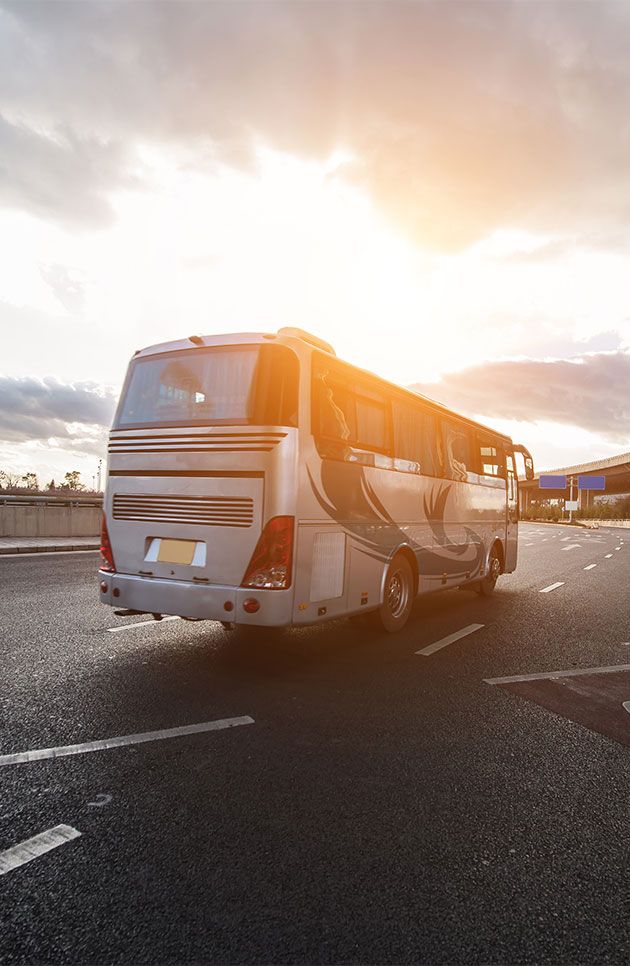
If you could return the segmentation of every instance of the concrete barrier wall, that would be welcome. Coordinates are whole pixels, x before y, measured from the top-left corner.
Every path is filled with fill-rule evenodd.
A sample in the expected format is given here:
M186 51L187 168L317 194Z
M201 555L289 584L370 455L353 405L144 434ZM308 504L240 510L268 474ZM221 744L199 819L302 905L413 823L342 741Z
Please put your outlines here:
M0 504L0 537L46 537L95 536L100 535L101 515L101 508L97 506L63 505L22 505Z
M615 527L626 528L630 529L630 520L613 520L603 519L599 520L589 519L576 519L576 522L588 526Z

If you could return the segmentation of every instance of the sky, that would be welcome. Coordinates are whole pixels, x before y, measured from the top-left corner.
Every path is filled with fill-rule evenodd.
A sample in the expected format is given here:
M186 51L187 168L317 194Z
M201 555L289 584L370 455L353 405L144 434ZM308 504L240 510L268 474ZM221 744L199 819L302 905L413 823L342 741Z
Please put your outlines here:
M0 4L0 470L37 473L42 483L78 468L87 486L93 482L128 359L139 347L190 335L301 326L332 342L339 356L495 426L529 447L541 469L568 465L630 451L630 4L622 2L369 2L84 2L24 2Z

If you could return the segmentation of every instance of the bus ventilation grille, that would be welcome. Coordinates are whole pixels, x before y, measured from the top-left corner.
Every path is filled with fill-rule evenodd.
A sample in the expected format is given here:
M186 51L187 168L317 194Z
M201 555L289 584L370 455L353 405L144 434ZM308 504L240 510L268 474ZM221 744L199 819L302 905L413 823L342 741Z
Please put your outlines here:
M163 496L132 494L115 494L113 500L113 516L114 520L143 522L147 521L191 525L249 527L253 522L253 499L245 497L211 497Z
M134 436L127 435L119 436L114 434L110 435L108 450L110 454L161 454L173 452L184 453L210 453L271 452L278 443L288 435L284 432L263 432L226 433L197 434L185 436L181 434L168 435Z

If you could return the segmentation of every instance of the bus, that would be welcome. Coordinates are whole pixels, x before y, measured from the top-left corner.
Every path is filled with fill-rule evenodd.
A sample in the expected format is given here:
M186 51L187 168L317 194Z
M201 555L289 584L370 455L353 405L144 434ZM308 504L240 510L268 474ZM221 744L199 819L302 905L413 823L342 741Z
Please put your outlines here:
M100 600L121 615L142 614L219 621L229 628L241 625L288 627L362 615L382 630L395 633L406 625L416 596L459 586L490 595L500 575L516 568L518 531L518 480L515 453L524 456L526 478L534 477L530 453L507 436L339 359L330 344L300 329L282 328L276 333L245 333L187 338L138 350L130 362L109 439L108 464L101 543Z

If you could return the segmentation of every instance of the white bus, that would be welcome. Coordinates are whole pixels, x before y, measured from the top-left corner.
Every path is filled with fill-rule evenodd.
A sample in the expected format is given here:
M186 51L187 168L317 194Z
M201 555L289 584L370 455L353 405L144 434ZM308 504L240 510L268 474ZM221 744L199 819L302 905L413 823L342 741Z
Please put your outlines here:
M416 595L461 585L489 595L500 574L514 571L517 558L518 510L516 451L524 455L527 478L534 474L530 453L502 434L463 417L430 400L339 360L330 345L300 329L284 328L278 332L189 338L137 351L130 364L109 441L109 463L102 532L100 600L126 614L176 615L193 620L208 619L234 625L291 626L368 613L377 625L392 633L406 625Z

